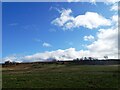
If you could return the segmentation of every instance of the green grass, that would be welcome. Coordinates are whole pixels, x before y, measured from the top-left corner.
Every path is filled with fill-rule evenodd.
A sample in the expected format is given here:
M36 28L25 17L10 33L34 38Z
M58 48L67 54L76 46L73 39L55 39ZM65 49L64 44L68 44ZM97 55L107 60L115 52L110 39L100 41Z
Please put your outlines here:
M26 67L25 66L25 65L20 67L20 65L16 66L17 67L8 68L4 68L3 71L3 83L2 81L3 88L117 88L119 83L118 80L119 82L118 74L119 76L118 66L102 65L65 65L47 64L42 65L40 64L35 64L26 66Z

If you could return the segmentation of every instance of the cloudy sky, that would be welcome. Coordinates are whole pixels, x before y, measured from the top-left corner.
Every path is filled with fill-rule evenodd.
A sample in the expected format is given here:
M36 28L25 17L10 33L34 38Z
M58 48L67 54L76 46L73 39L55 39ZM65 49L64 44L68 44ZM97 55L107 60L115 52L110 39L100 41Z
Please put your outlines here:
M3 33L2 31L3 39L2 43L3 45L3 62L7 60L18 61L28 62L35 61L49 60L54 58L57 59L61 60L65 60L84 57L85 56L90 56L99 58L103 58L106 54L109 58L118 58L118 3L114 2L118 0L113 0L110 2L94 2L94 0L90 0L93 2L78 2L79 0L75 2L70 2L73 0L69 0L69 2L38 2L34 3L26 2L28 3L23 2L13 3L3 3L3 14L2 12L3 18Z

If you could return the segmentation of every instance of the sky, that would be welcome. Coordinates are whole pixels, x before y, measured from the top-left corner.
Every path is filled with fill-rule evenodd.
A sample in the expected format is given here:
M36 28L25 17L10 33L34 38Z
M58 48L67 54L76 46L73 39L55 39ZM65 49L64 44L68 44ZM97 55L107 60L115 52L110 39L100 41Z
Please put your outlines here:
M76 58L80 58L86 56L90 56L98 58L102 58L106 55L110 58L118 58L118 4L115 2L110 3L110 2L106 3L102 2L15 2L5 2L3 3L2 4L2 48L3 52L2 54L3 62L8 60L21 62L25 62L40 61L53 59L64 60L68 60Z

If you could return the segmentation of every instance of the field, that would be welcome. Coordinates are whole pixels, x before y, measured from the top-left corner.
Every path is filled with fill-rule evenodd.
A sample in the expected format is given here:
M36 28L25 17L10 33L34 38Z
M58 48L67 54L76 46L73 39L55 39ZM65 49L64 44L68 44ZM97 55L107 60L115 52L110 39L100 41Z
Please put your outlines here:
M118 71L118 65L81 65L57 64L21 64L12 66L4 67L3 67L2 71L3 77L2 75L3 81L2 83L3 87L4 88L117 88L120 86L119 83L120 79L117 77L120 75L120 71Z

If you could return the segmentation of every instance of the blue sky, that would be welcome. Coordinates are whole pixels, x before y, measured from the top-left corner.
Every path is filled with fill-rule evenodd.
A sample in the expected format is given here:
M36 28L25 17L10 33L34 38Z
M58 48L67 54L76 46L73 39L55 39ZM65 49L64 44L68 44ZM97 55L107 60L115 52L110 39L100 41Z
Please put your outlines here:
M54 51L59 49L64 50L70 48L75 48L77 51L82 50L88 50L88 48L84 46L94 43L97 38L98 40L97 34L100 29L105 29L110 28L113 26L107 24L107 20L109 19L111 20L112 15L115 15L116 11L110 9L114 5L112 4L108 5L104 3L100 3L100 2L95 4L87 2L73 3L64 2L60 3L54 2L48 2L24 3L26 2L18 3L14 3L10 2L12 3L3 3L3 22L2 20L3 26L3 41L3 57L6 57L12 55L33 55L36 53L42 53L46 51ZM104 22L106 18L106 25L102 25L101 23L98 23L99 26L95 27L94 25L91 30L88 25L88 27L83 25L83 23L75 27L75 25L74 24L72 28L64 28L64 25L66 25L66 23L71 22L70 20L65 22L63 26L60 26L56 19L59 18L60 21L60 15L64 14L65 10L70 12L68 16L69 17L75 18L80 15L84 15L88 12L92 12L88 15L92 15L93 12L97 18L98 15L104 17L100 19L104 18ZM84 37L90 35L93 37L93 41L87 40L85 42ZM71 23L76 22L74 19Z

